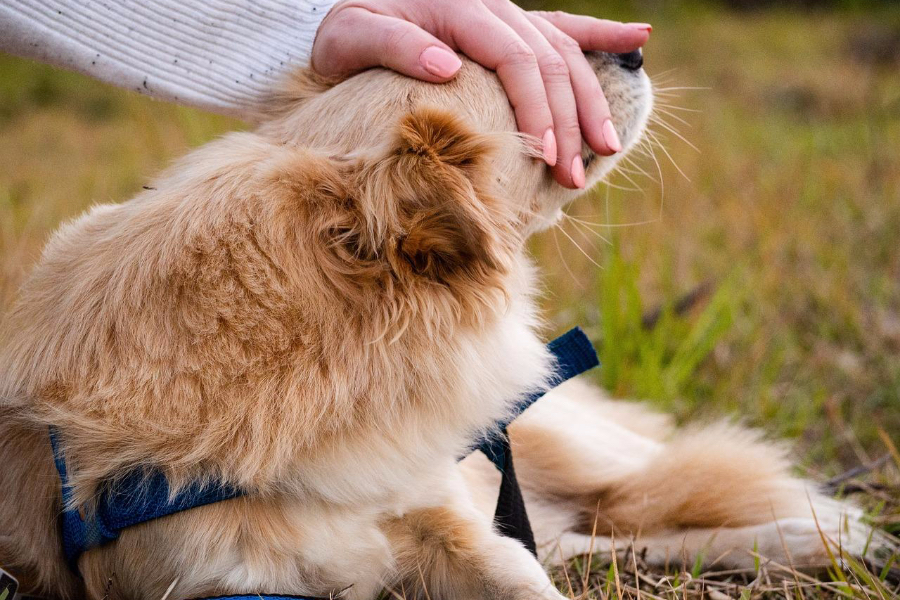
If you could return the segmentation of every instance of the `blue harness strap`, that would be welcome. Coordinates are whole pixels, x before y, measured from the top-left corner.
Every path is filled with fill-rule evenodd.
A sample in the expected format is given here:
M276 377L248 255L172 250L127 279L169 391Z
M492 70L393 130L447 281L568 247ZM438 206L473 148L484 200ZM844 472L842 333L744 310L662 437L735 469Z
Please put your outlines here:
M159 471L148 472L134 471L115 483L115 489L103 488L98 495L96 506L89 519L84 519L77 509L65 508L61 517L62 542L65 556L71 568L77 572L77 562L81 554L91 548L116 540L122 530L137 524L193 508L241 496L240 490L220 485L190 485L172 498L166 477ZM68 483L67 466L60 446L58 433L51 427L50 438L54 459L62 484L62 497L64 508L71 505L72 490Z
M599 360L593 345L581 329L576 327L547 344L547 348L556 359L555 372L544 388L525 396L515 407L510 417L504 422L498 423L495 434L480 441L472 449L482 451L501 472L506 468L506 448L507 442L506 429L510 423L545 394L549 390L572 378L585 372L599 365Z
M68 469L57 431L50 427L50 440L55 463L62 485L63 512L60 519L64 554L71 568L77 573L78 560L83 551L116 540L122 530L134 525L197 507L238 497L243 494L239 489L221 485L192 485L173 496L164 474L158 471L135 471L116 481L115 485L102 488L98 494L96 507L86 520L71 504L72 492L68 476ZM598 365L598 358L589 340L580 328L576 328L549 343L547 347L556 359L554 375L543 389L526 396L517 404L508 420L498 423L494 433L477 443L470 451L481 450L504 475L495 519L500 530L520 539L534 552L533 539L524 539L523 531L531 538L530 527L515 477L506 429L509 424L550 389ZM290 599L315 600L304 596L252 594L225 596L205 600L249 600L262 598L268 600Z

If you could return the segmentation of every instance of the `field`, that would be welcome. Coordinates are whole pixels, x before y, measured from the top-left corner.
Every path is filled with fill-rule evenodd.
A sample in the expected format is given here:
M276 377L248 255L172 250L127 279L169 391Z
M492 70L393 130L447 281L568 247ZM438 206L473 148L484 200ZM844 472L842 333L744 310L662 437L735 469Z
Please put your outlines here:
M900 7L798 13L780 9L740 14L693 3L679 8L649 2L650 8L614 7L604 15L653 22L653 38L645 50L646 68L658 84L660 106L653 150L568 210L573 219L533 241L534 251L546 274L544 302L552 334L580 323L601 346L603 365L596 379L617 396L644 399L684 421L729 417L791 440L800 472L822 481L832 478L834 492L849 494L871 510L873 523L900 534L900 227ZM78 76L0 55L0 305L6 306L52 229L94 203L127 199L175 156L242 124L109 88ZM641 571L639 564L602 565L590 572L579 562L557 577L562 589L579 591L584 581L594 597L859 597L895 597L897 584L850 564L816 580L790 577L784 584L762 565L755 573L713 575L683 564L666 573ZM556 2L576 12L597 12L595 2Z

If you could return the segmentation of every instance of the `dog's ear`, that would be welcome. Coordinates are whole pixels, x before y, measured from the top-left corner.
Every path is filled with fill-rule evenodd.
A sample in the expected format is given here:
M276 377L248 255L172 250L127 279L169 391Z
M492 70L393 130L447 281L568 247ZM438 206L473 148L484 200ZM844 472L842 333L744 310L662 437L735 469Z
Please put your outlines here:
M434 159L443 164L472 171L478 167L484 165L493 148L491 140L486 136L474 133L457 117L445 111L434 109L420 109L406 115L399 124L395 150L398 155L410 155Z
M511 221L501 201L489 193L489 160L493 150L492 139L475 133L459 119L443 111L425 109L410 113L402 119L387 156L376 166L378 186L377 194L388 203L394 226L389 250L395 269L447 284L459 276L476 279L485 284L484 278L504 268L504 249L511 234Z

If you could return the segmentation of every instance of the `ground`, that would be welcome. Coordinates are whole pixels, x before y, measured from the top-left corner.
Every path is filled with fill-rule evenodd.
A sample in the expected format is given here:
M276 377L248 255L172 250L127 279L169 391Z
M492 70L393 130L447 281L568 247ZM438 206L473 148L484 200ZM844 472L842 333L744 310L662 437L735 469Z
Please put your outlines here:
M792 441L800 473L830 483L836 493L849 494L871 511L873 522L897 533L900 527L900 205L900 9L887 3L874 8L795 13L781 9L735 13L700 3L670 6L657 2L640 7L612 5L604 15L652 22L655 30L645 52L646 67L661 90L655 159L646 156L569 210L573 220L533 241L534 251L546 274L545 306L553 334L580 323L601 346L603 367L594 377L617 396L645 399L685 421L728 415ZM7 305L52 228L94 203L127 199L173 158L241 123L157 102L24 61L0 55L0 308ZM638 557L613 565L575 563L555 577L562 590L598 597L802 597L896 597L896 583L850 565L812 579L792 574L783 583L763 558L754 573L704 574L692 565L673 565L666 573L646 570ZM596 3L576 0L534 4L589 13L602 10ZM672 308L686 298L684 312Z

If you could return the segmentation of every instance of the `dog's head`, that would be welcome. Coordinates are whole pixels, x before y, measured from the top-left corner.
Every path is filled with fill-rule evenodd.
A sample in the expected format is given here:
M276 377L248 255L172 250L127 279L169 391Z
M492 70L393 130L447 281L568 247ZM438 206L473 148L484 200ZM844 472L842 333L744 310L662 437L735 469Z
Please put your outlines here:
M496 76L467 60L456 79L443 85L425 84L384 70L371 70L336 84L320 81L313 74L301 72L273 102L273 115L259 131L286 144L316 149L335 165L334 202L317 205L311 217L319 223L322 243L334 250L339 273L352 264L354 286L370 275L376 279L389 270L393 280L424 281L486 289L497 274L503 274L529 233L547 227L559 216L561 208L581 193L558 185L539 156L539 145L517 133L513 111ZM600 181L641 137L652 106L652 88L635 55L588 53L588 58L606 95L624 150L613 156L598 156L584 144L583 153L588 188Z

